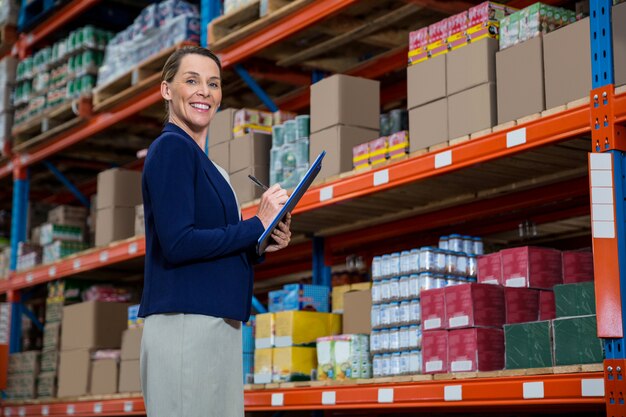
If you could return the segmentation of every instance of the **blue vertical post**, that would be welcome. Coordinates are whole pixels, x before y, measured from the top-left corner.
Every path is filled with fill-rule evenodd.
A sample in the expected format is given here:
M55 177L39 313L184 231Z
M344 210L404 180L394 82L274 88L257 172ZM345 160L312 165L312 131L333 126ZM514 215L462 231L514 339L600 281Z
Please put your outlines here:
M26 235L27 217L29 186L28 173L26 169L16 169L14 176L12 216L11 231L11 247L10 270L15 271L17 267L17 259L19 242L26 241ZM9 351L13 353L21 351L21 339L22 305L19 298L19 292L13 291L9 299L12 304L11 315L11 322L9 346Z
M325 265L325 245L324 238L320 237L313 237L313 275L312 280L314 285L322 285L331 287L331 268Z
M208 24L213 20L218 17L222 14L222 4L221 0L201 0L201 45L204 47L208 47Z

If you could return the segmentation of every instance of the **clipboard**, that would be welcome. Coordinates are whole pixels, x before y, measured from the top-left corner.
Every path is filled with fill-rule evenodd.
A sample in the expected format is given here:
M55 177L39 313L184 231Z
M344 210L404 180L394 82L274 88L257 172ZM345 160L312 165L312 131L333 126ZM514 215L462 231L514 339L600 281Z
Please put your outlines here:
M309 188L321 170L322 165L322 161L326 154L326 150L318 155L318 156L294 190L288 200L258 240L257 244L256 251L259 256L263 254L271 241L271 236L273 232L283 218L294 209L302 197Z

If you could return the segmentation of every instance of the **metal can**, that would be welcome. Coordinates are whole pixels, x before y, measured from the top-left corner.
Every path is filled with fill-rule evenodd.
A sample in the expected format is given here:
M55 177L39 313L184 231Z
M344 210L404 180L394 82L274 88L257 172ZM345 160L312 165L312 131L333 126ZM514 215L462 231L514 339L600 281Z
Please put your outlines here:
M390 255L389 273L391 277L396 277L400 276L400 253L396 252Z
M409 260L409 273L418 273L420 269L420 250L418 249L413 249L410 251Z
M400 373L400 356L401 356L399 352L396 352L391 355L390 366L390 375L399 375Z
M379 256L377 256L373 258L372 263L372 280L376 281L382 278L382 273L381 268L382 258Z
M399 324L402 325L406 325L410 323L410 302L408 301L404 301L400 303L399 310Z
M410 298L409 285L409 277L407 276L402 276L399 280L399 299L402 300L406 300Z
M388 323L392 326L397 326L400 322L400 312L399 303L397 302L392 302L392 303L388 305L389 316L390 318L390 323Z
M381 302L388 302L391 300L390 289L390 280L388 279L384 279L382 280L381 291Z
M410 323L418 324L421 323L421 308L420 301L418 300L414 300L410 302L410 318L409 316Z
M378 330L372 330L370 337L370 350L373 354L377 353L381 351L380 338L380 331Z
M359 378L365 379L369 379L372 378L372 364L369 360L368 358L363 358L361 361Z
M374 304L378 304L382 302L382 282L380 281L374 281L372 284L372 303Z
M388 278L390 275L390 263L391 255L387 254L388 255L383 255L381 259L381 278Z
M296 128L296 121L294 120L287 120L283 125L285 129L284 130L284 142L287 143L295 143L296 139L297 139Z
M388 327L391 323L391 317L390 313L389 304L382 304L380 307L380 326L383 327Z
M380 327L381 323L381 309L380 305L372 305L371 312L371 325L373 329Z
M400 355L400 374L403 375L408 375L410 372L410 352L405 350L406 351L401 352Z
M400 274L403 275L410 273L410 252L408 251L402 251L400 255Z
M435 288L437 288L434 274L430 272L424 272L419 275L419 293L421 294L423 291Z
M446 272L446 251L445 251L437 249L434 251L435 261L435 272L444 273Z
M409 291L408 298L411 299L419 298L420 294L420 283L419 276L418 274L414 274L409 277Z
M394 301L398 301L400 299L399 278L391 278L389 281L390 300Z
M435 271L436 266L435 261L435 248L431 247L422 247L420 250L420 254L419 261L420 271Z
M442 236L441 238L440 236L438 247L443 250L449 250L449 237L447 236Z
M422 373L422 355L421 351L415 350L411 350L409 356L409 371L411 374L416 373Z
M397 351L399 348L399 328L395 327L390 329L389 330L389 350L392 351Z
M449 247L448 249L455 252L462 252L464 247L463 238L461 235L457 234L453 234L449 236Z
M463 248L462 252L466 254L473 254L474 252L474 246L473 237L469 236L463 236Z
M473 254L478 255L483 255L484 253L484 245L482 239L479 237L474 237L473 239L474 247Z
M461 253L457 253L457 268L456 266L457 271L456 275L462 276L466 276L469 275L468 270L468 255Z
M390 373L390 369L391 355L389 354L384 354L383 356L382 354L381 369L381 376L385 377L391 375Z
M300 115L295 117L296 127L296 135L297 139L306 138L310 137L310 115Z
M379 351L381 352L385 352L389 351L390 347L389 331L388 329L384 329L380 331L379 336L380 347Z
M381 377L382 375L382 356L383 355L377 354L373 356L372 365L373 376L376 378L377 377Z
M447 285L446 279L445 275L441 274L435 274L434 276L435 284L435 288L445 288Z
M476 277L477 275L477 256L475 255L469 255L468 258L467 276L470 277Z
M411 349L415 349L419 348L418 339L418 333L417 333L420 327L421 326L415 325L413 325L409 327L409 335L408 333L409 339L409 348Z
M445 272L448 274L456 274L457 272L457 252L448 251L445 253L446 259L446 265Z
M399 349L402 350L407 349L409 346L409 331L410 331L408 326L404 326L399 328Z

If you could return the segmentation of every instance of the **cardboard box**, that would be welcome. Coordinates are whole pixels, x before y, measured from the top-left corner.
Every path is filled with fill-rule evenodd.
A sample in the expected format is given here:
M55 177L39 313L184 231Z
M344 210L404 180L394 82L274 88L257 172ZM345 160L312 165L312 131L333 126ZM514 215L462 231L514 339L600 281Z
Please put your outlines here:
M496 86L495 83L486 83L455 94L448 97L448 132L450 138L455 138L493 127L497 124Z
M120 364L119 389L119 393L128 392L141 392L140 360L123 360Z
M553 291L544 290L540 290L539 302L540 304L539 320L551 320L556 318L556 314L555 297Z
M547 110L581 98L588 97L592 87L592 82L590 44L589 17L561 28L544 36L543 54L545 77L545 101Z
M302 381L311 379L312 371L317 368L316 347L277 347L272 350L272 382Z
M357 127L336 125L311 134L310 142L310 162L312 163L315 159L323 150L327 151L322 168L316 179L319 180L345 172L352 171L352 151L354 146L368 142L379 137L378 130Z
M351 290L351 284L335 286L332 289L332 313L336 313L341 314L344 310L344 294Z
M58 379L58 395L60 398L67 397L74 397L90 394L91 366L91 349L76 349L74 350L62 351L60 354L60 359Z
M450 137L448 131L448 99L444 98L434 102L409 110L409 123L410 153L447 141Z
M257 350L267 348L272 348L275 344L275 313L266 313L262 314L256 314L256 324L255 345Z
M209 143L213 146L232 140L233 138L234 119L237 109L228 108L217 112L209 125Z
M502 329L474 328L448 331L448 354L449 368L450 372L489 371L504 369L504 337Z
M554 349L555 365L560 366L577 364L600 363L604 360L603 347L603 341L597 337L597 330L596 315L567 318L553 320L554 344Z
M239 203L246 203L261 197L264 191L252 182L248 176L249 175L253 175L260 181L265 184L269 184L269 166L252 166L231 174L230 179L231 184L236 194Z
M60 205L48 212L47 221L49 223L61 225L76 226L83 227L84 229L86 218L88 214L87 208L83 207L64 205Z
M317 338L325 336L335 335L341 333L341 315L325 313L302 311L287 311L275 313L275 343L276 347L285 347L306 344L315 342Z
M288 284L283 286L283 291L281 311L293 311L297 310L306 311L329 312L330 307L329 304L330 290L327 286L321 285L299 284Z
M540 321L527 323L509 324L504 326L505 348L505 365L506 369L522 369L554 366L554 361L552 347L552 326L550 321Z
M591 281L594 281L594 273L593 256L592 252L586 251L566 251L562 253L563 283L567 284Z
M478 269L478 283L499 285L503 284L502 275L502 265L501 252L479 256L477 261Z
M422 349L423 361L423 374L429 374L444 373L448 372L449 367L448 362L448 330L437 330L435 331L427 331L423 333L423 345Z
M439 288L437 289L432 289L421 292L422 323L424 331L440 329L444 329L447 327L447 323L445 295L445 288Z
M613 42L614 64L614 76L615 86L626 85L626 25L622 24L622 22L626 21L626 4L622 3L623 4L615 5L612 9L612 26Z
M141 172L137 171L132 171L119 168L113 168L99 173L97 179L97 191L98 195L97 202L97 210L115 207L122 207L133 208L138 205L143 203L142 199L141 178Z
M134 235L136 236L145 235L145 222L144 209L143 204L135 207L135 216Z
M57 350L60 348L61 326L61 322L55 323L49 323L44 326L43 339L43 351L53 350Z
M560 251L554 249L535 247L519 247L521 248L506 249L501 252L503 268L503 284L510 287L525 287L539 289L551 289L556 285L562 283L562 274L561 255Z
M540 291L526 288L514 288L506 287L504 290L504 295L506 318L505 323L509 324L536 321L539 317L540 308L539 303Z
M273 348L256 348L254 355L254 362L255 366L254 371L254 384L264 384L272 382L273 360Z
M438 100L444 98L449 94L446 83L446 64L447 54L443 54L411 66L407 67L407 109L410 110Z
M584 283L557 285L554 288L554 293L556 309L556 318L590 315L596 315L595 296L594 282L582 282Z
M447 59L446 65L447 95L452 95L483 84L496 82L496 61L495 57L498 50L498 39L486 38L450 52L446 55Z
M372 329L371 326L371 316L372 299L371 290L366 290L364 291L352 291L344 294L343 332L347 334L370 334Z
M230 147L229 172L233 173L255 166L262 166L269 170L271 142L271 135L259 133L252 133L236 138L230 142Z
M64 307L62 327L61 347L63 351L74 349L120 349L122 333L127 328L127 309L130 304L107 302L90 301Z
M226 172L230 172L230 141L226 141L209 147L209 158L216 164L223 168Z
M137 360L140 358L141 344L143 329L141 328L134 329L128 329L123 332L121 346L121 360Z
M99 395L114 394L118 392L118 362L114 359L101 359L92 361L92 367L90 385L90 393L93 395Z
M122 240L134 236L135 232L135 207L112 207L103 209L97 210L96 223L95 242L96 246L105 246L112 242Z
M496 53L497 102L498 124L521 118L545 110L545 99L542 37L540 36Z
M445 305L447 321L447 327L451 329L456 328L473 327L477 326L486 327L501 327L505 322L505 315L503 287L486 284L463 284L461 285L450 286L445 288Z
M311 86L310 106L311 110L311 134L316 133L336 125L345 125L372 129L378 131L380 127L380 82L346 75L337 74L319 81Z

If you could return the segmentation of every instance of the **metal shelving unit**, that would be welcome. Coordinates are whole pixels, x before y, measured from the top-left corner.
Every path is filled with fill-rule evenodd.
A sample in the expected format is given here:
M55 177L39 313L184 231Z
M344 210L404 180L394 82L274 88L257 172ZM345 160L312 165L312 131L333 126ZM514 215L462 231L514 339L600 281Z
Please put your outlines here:
M402 236L445 227L455 222L485 219L502 212L534 209L537 223L591 215L593 221L598 221L589 206L589 179L587 169L587 152L609 151L615 167L621 167L624 129L616 125L626 123L626 88L614 91L611 83L595 83L590 102L478 138L370 170L334 179L311 188L295 211L295 223L301 223L300 233L325 237L323 254L308 239L267 260L256 275L264 277L301 271L310 260L321 256L327 265L333 264L341 250L361 249ZM569 410L598 412L606 404L611 413L621 413L619 397L624 390L621 371L626 365L624 358L621 290L626 290L626 282L620 279L624 260L623 208L615 206L616 231L611 239L594 234L594 252L599 336L607 338L607 361L602 371L557 374L504 376L500 373L465 379L420 376L384 381L364 381L351 385L316 385L282 384L270 389L248 389L245 394L246 411L321 410L468 410L532 410L539 406L543 412ZM14 238L25 237L24 211L28 185L27 168L97 134L161 101L159 89L154 87L104 112L86 115L86 123L55 136L42 145L17 156L0 168L0 179L14 175ZM19 302L20 290L49 281L140 259L145 255L145 238L137 237L102 248L93 249L28 271L10 273L9 280L0 283L0 294L6 293L9 301ZM296 33L357 3L353 0L320 0L310 3L244 39L219 51L225 68L230 68ZM459 197L458 187L443 191L432 199L445 199L446 205L427 204L415 211L398 206L378 210L376 220L370 223L353 214L409 194L467 177L466 181L482 182L505 164L514 161L522 169L531 169L562 150L574 156L572 164L564 164L554 176L540 170L532 179L515 172L481 188L476 186L465 199ZM46 416L145 415L145 410L140 395L1 406L1 416ZM35 44L98 2L73 0L30 34L20 37L13 53L23 57ZM348 71L352 75L375 78L405 66L407 49L403 46ZM592 33L610 33L609 1L592 1ZM276 102L282 110L300 110L308 105L307 89L300 89ZM513 229L517 219L504 216L485 228L493 233ZM382 92L383 100L394 100L406 93L406 84L401 84ZM622 173L614 170L615 201L622 201ZM594 63L594 69L612 67L612 48L604 42L602 46L608 53L610 63ZM243 209L245 219L255 215L257 207L253 202ZM215 6L214 2L203 0L202 7ZM592 53L602 49L592 41ZM429 1L412 1L426 7ZM603 147L605 136L610 147ZM524 8L523 0L514 4Z

